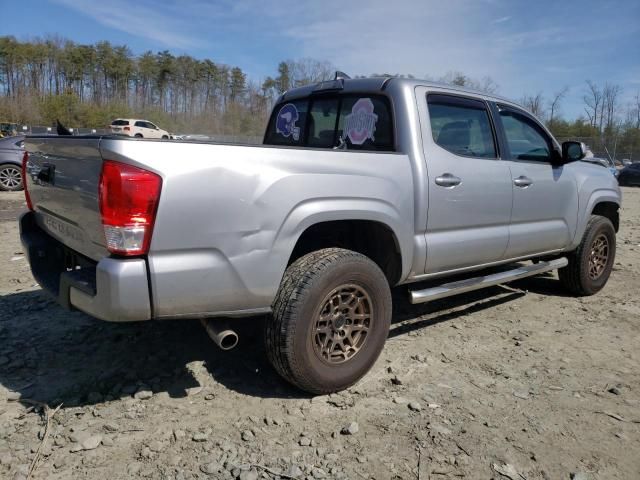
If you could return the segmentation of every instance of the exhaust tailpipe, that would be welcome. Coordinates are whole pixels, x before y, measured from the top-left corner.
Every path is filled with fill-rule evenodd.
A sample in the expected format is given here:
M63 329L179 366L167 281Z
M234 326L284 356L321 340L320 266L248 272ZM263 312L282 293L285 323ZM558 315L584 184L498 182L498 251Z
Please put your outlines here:
M232 349L237 346L239 338L236 332L228 327L227 322L223 320L205 319L201 319L201 322L205 329L208 335L216 344L221 350L227 351Z

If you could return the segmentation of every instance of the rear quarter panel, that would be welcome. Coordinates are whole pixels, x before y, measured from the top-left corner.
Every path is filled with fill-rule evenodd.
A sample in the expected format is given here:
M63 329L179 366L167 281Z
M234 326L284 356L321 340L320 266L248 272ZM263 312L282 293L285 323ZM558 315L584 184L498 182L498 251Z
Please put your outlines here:
M409 269L412 257L414 224L412 177L409 157L402 154L239 146L192 143L117 141L105 139L101 145L103 158L123 161L157 171L163 178L163 187L149 255L149 265L156 317L192 316L264 309L271 305L295 243L305 229L318 222L347 219L373 220L384 223L395 233L403 257L403 279Z

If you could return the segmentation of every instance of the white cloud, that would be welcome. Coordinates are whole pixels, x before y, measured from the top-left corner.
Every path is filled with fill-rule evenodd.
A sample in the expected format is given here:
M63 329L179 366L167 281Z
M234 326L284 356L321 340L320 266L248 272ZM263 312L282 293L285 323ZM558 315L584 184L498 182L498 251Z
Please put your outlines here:
M595 0L585 0L591 6L576 10L562 2L550 4L512 2L508 0L354 0L291 1L267 0L169 0L162 2L151 0L51 0L65 7L78 11L102 24L150 41L162 48L178 49L242 67L255 79L275 73L277 62L283 59L308 57L328 61L349 74L395 73L412 74L418 77L439 77L455 70L478 79L490 75L500 86L500 94L517 98L526 92L552 92L566 85L574 85L586 78L624 83L625 89L637 89L637 69L631 59L628 42L623 43L621 35L631 36L640 29L634 19L639 7L625 4L614 10ZM594 14L615 19L616 29L584 30ZM580 93L572 93L566 100L568 110L580 113ZM614 69L605 67L619 48L621 56ZM128 37L124 36L115 42L126 43ZM573 21L567 22L568 11Z
M301 51L302 55L328 59L346 71L359 74L380 73L411 73L419 76L443 74L450 70L461 70L475 76L494 75L502 69L500 58L503 46L490 40L488 23L490 19L485 5L472 0L461 0L454 2L443 2L430 0L400 1L393 2L376 0L344 2L340 0L325 0L322 4L306 5L304 10L289 18L293 20L289 23L285 20L281 22L285 33Z
M149 40L165 47L184 49L198 44L198 38L188 33L188 29L176 16L174 11L161 2L147 5L140 1L112 0L108 2L104 1L78 0L53 0L54 2L79 12L93 19L103 25L119 30L128 34Z

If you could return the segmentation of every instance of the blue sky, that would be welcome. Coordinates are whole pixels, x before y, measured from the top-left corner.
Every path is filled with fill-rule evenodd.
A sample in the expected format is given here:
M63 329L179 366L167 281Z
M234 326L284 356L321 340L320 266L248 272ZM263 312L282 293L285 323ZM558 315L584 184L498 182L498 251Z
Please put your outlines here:
M3 17L12 20L1 22L0 35L13 35L20 39L56 34L80 43L91 43L101 40L128 45L133 52L168 50L242 67L255 81L274 74L279 60L309 57L329 61L338 68L352 75L377 72L410 73L418 77L439 77L454 69L476 78L491 76L498 85L500 95L518 99L524 94L544 93L547 98L566 85L570 89L561 111L568 117L580 116L586 80L617 83L623 87L623 103L628 102L640 89L640 0L447 0L307 0L287 1L265 0L171 0L163 2L156 0L0 0Z

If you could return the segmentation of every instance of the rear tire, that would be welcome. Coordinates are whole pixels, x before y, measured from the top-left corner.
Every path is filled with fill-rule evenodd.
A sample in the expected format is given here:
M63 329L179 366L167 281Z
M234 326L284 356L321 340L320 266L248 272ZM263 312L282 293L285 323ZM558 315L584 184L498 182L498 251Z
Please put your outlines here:
M604 287L612 271L616 249L616 234L613 224L608 218L597 215L592 215L588 223L581 242L577 249L568 257L570 263L565 267L558 270L559 277L564 287L574 294L581 296L593 295Z
M384 345L390 327L392 306L390 290L386 277L377 265L367 257L353 251L335 248L329 248L310 253L297 260L287 268L273 306L273 314L267 319L265 327L265 343L267 355L274 368L286 380L301 389L314 394L323 394L340 391L352 385L365 375L377 359Z
M163 135L161 138L164 140L168 140L169 138L167 135Z
M12 164L5 164L0 166L0 191L18 191L23 189L22 171L20 166Z
M139 133L138 133L133 136L136 138L143 138L143 135Z

